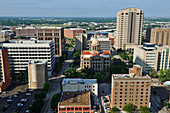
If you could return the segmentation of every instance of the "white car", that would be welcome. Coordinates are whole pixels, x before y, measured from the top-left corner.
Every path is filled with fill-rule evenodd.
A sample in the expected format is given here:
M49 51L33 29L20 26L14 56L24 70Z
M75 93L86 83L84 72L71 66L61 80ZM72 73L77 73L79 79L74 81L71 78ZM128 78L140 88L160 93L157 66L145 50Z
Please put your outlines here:
M24 111L27 113L29 113L29 110Z
M29 92L33 92L34 90L33 89L29 89Z
M27 100L28 99L24 98L20 100L20 102L24 102L24 104Z
M18 103L17 106L18 107L23 107L23 104L22 103Z
M15 95L13 96L16 98L19 96Z
M30 96L32 94L30 93L26 93L26 96Z
M12 99L8 99L7 102L12 102L13 100Z

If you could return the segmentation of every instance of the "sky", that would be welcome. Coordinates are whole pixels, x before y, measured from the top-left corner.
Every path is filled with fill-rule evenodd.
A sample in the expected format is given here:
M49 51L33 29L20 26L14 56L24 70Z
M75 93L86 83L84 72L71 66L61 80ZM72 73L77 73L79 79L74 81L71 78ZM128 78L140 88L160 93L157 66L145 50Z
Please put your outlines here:
M117 11L130 7L136 7L142 9L144 12L144 16L147 17L170 17L170 0L0 0L0 16L4 16L25 17L116 17Z

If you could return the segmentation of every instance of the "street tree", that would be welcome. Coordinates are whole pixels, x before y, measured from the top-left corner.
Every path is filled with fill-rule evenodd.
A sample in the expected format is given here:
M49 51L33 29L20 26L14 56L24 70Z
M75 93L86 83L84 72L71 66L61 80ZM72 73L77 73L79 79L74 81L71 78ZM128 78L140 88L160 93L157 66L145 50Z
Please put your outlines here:
M123 108L123 110L129 113L133 113L135 110L135 108L133 104L130 103L126 104Z
M140 106L139 110L140 112L141 113L151 113L149 108L146 106Z

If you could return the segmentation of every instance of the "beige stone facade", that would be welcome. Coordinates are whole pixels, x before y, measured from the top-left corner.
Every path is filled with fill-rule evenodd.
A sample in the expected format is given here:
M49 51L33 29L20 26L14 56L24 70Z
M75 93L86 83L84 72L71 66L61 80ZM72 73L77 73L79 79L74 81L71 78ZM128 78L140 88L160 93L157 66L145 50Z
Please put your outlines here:
M64 33L64 29L61 27L40 27L42 28L37 28L36 31L37 40L53 40L53 41L55 44L55 55L58 56L62 56L64 54L65 50L65 44Z
M86 68L84 67L91 68L96 72L101 72L105 69L109 68L110 66L110 51L100 51L100 44L98 39L97 38L97 37L92 41L91 46L91 50L89 51L82 51L81 58L80 66L82 70L83 69Z
M28 77L29 85L29 89L42 89L45 82L47 82L48 78L47 63L47 62L44 63L40 61L33 61L33 60L29 62L28 69Z
M133 49L134 49L135 44L136 45L140 45L141 43L142 32L143 18L144 13L141 9L135 8L126 8L128 9L124 9L118 12L117 13L117 38L115 40L115 45L114 45L116 49L121 49L125 50L130 49L128 50Z
M156 44L160 44L164 46L167 45L169 45L170 47L170 29L166 29L156 28L158 29L154 28L156 29L151 29L151 33L149 34L151 34L150 39L150 43Z

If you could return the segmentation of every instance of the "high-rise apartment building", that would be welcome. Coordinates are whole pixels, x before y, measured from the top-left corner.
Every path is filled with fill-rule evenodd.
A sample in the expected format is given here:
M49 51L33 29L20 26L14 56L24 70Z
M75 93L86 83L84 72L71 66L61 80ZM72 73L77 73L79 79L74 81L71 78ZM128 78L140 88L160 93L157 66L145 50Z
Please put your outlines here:
M0 50L0 92L1 92L10 86L11 82L10 72L9 61L7 48L1 47Z
M34 60L46 62L47 60L48 74L51 75L52 75L52 72L55 66L55 61L54 46L54 42L51 40L47 41L43 40L12 40L7 43L3 43L3 46L7 48L8 48L9 59L10 69L16 71L20 71L28 69L28 64L30 60Z
M55 55L58 56L62 56L65 51L65 45L64 32L64 28L60 27L39 27L41 28L37 28L36 31L37 40L52 40L54 42L55 50Z
M159 71L160 69L167 70L165 69L170 69L170 46L159 46L149 43L145 43L142 45L135 46L134 53L133 62L140 65L143 69L144 71L148 73L149 72L153 69L156 69L154 70Z
M75 92L84 91L82 92L86 91L90 91L93 96L98 96L98 86L97 79L89 79L73 78L64 78L62 83L63 91L64 92Z
M149 106L150 101L151 83L151 78L148 76L137 76L133 73L134 74L129 73L131 74L113 74L112 77L111 94L111 108L114 107L118 108L118 109L122 110L122 109L126 104L131 103L137 107L139 110L140 106L144 106L151 107Z
M85 50L87 47L87 34L79 33L77 35L76 33L75 42L75 48L76 52L78 50Z
M29 89L42 89L44 85L44 82L45 84L48 80L48 75L47 66L47 62L38 61L32 60L31 59L28 65L28 77L29 85Z
M141 43L142 33L143 17L144 13L141 9L135 8L126 8L128 9L124 9L118 12L117 13L117 38L115 40L115 45L114 45L116 49L130 50L131 48L132 50L134 49L134 45L140 45Z
M163 46L167 45L170 46L170 29L156 28L152 28L150 31L150 43L157 44L159 44Z

